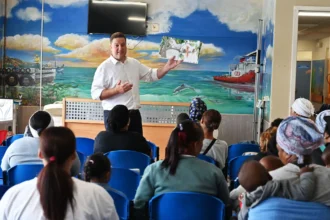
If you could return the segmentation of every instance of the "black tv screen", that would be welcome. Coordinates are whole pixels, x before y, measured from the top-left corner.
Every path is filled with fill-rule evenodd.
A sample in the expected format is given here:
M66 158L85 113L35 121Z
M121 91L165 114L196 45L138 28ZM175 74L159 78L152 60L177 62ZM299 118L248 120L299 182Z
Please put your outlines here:
M89 0L88 28L88 33L111 34L117 32L121 32L125 34L141 36L146 35L146 30L147 26L146 22L147 14L147 3L134 2L118 1L96 0Z

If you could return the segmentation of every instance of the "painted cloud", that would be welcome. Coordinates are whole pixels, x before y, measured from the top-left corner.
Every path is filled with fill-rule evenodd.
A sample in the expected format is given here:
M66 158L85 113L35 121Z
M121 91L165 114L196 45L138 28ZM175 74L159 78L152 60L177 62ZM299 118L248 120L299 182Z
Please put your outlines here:
M250 31L256 34L258 25L258 19L262 17L261 11L263 4L263 0L220 0L203 0L199 1L183 0L178 5L177 0L145 0L148 4L148 13L151 18L150 23L158 23L160 26L160 33L167 33L171 29L172 23L170 19L171 16L175 16L180 18L184 18L188 16L196 10L208 10L221 21L220 22L227 24L230 30L237 31ZM131 0L134 1L141 1L139 0Z
M83 36L76 34L66 34L61 36L53 43L58 47L64 48L70 50L72 50L86 46L89 42L89 37L87 36Z
M88 3L88 0L45 0L45 3L49 5L53 8L61 7L76 6L80 6L84 5Z
M20 9L16 12L16 16L20 19L26 21L34 21L41 20L42 16L41 10L40 12L39 9L34 7L28 7L25 9ZM50 22L51 20L51 19L48 12L47 14L45 11L44 16L44 22Z
M36 51L40 51L41 36L39 35L26 34L22 35L18 35L6 37L6 48L9 49L15 50ZM43 51L46 52L55 53L59 52L59 51L51 46L51 42L50 41L47 37L43 37L42 41L43 43ZM3 45L3 38L1 41L1 45Z
M273 49L272 45L268 45L268 46L266 50L266 57L271 60L272 60L273 54Z
M203 56L214 57L223 56L225 54L222 48L220 48L213 45L215 44L202 44L200 55L201 57Z
M99 64L110 56L110 45L109 38L103 38L98 40L94 40L87 44L82 47L77 48L68 53L64 54L59 54L56 56L63 58L74 59L78 59L86 62L95 63ZM127 52L128 56L136 58L142 58L141 60L139 59L142 63L150 65L161 57L158 56L159 44L154 42L146 41L139 42L138 40L127 39L127 45L128 49ZM201 51L201 56L206 57L212 57L221 56L225 54L222 48L217 47L212 44L203 44ZM59 39L63 38L67 35L62 35L55 43L56 46L59 46ZM150 58L144 60L143 58Z

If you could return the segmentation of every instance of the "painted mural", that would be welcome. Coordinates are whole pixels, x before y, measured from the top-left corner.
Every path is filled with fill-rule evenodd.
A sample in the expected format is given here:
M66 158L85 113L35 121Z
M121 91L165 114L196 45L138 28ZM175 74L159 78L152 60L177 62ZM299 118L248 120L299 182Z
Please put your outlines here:
M272 69L273 47L274 18L275 6L275 0L264 0L263 10L263 14L264 28L262 42L262 52L261 59L263 67L261 69L261 76L260 78L261 84L259 96L259 100L269 96L269 100L270 100L271 92L271 83ZM265 101L265 105L264 118L268 122L270 119L270 101Z
M319 103L323 103L323 95L324 81L325 63L326 63L325 60L313 60L312 63L312 69L311 96L312 101L315 102Z
M249 60L245 55L256 49L258 20L262 15L263 0L247 0L243 5L241 0L193 0L187 1L165 0L145 0L148 4L148 23L157 25L159 30L155 33L148 29L148 35L144 37L134 37L128 36L128 56L133 57L148 66L154 68L161 67L167 60L160 57L159 52L159 47L161 40L164 36L193 40L197 40L202 42L198 64L183 63L175 70L167 74L162 80L151 83L141 83L140 90L142 101L190 102L192 98L197 96L202 98L209 108L214 108L225 114L253 114L254 90L253 80L240 82L227 82L216 78L224 79L232 77L238 73L245 76L249 71L240 71L242 66L248 66ZM6 39L5 76L7 97L15 98L21 93L23 97L23 105L39 105L39 90L42 85L42 104L48 104L68 96L90 98L90 88L94 73L98 65L109 57L109 35L87 35L88 11L88 0L45 0L43 37L41 40L41 0L8 0ZM42 44L43 75L40 77L40 48ZM271 58L267 62L266 70L271 70ZM192 89L175 90L182 85ZM270 39L268 45L272 48L272 39ZM271 90L266 86L265 91ZM0 44L4 44L3 38Z

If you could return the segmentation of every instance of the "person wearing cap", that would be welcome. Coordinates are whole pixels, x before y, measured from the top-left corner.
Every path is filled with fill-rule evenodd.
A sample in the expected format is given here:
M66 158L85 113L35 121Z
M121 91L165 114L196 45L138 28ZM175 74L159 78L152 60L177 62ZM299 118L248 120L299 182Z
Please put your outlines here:
M107 122L108 124L109 130L106 131L102 131L96 136L94 144L94 153L106 153L111 151L120 150L130 150L140 152L145 154L149 156L151 155L151 151L149 146L145 138L141 134L137 132L129 131L128 129L130 122L129 111L127 107L123 105L116 105L112 110Z
M1 170L5 171L17 165L21 164L38 163L42 163L42 160L38 157L38 153L40 141L39 136L45 129L50 127L54 127L54 122L51 116L48 112L44 111L37 111L30 117L28 126L31 136L26 136L15 141L9 146L1 162ZM80 163L78 155L77 154L72 167L71 168L71 175L74 176L79 175Z
M298 116L306 118L311 118L314 114L315 110L313 104L308 100L304 98L299 98L295 100L291 107L291 116Z

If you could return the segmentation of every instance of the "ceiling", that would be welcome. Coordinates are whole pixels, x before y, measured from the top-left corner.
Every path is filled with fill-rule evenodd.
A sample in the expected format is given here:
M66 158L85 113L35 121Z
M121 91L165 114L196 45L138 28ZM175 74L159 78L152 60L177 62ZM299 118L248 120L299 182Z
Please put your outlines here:
M311 17L305 16L307 17L299 17L298 28L298 39L301 40L308 40L315 41L328 37L330 37L330 17Z

